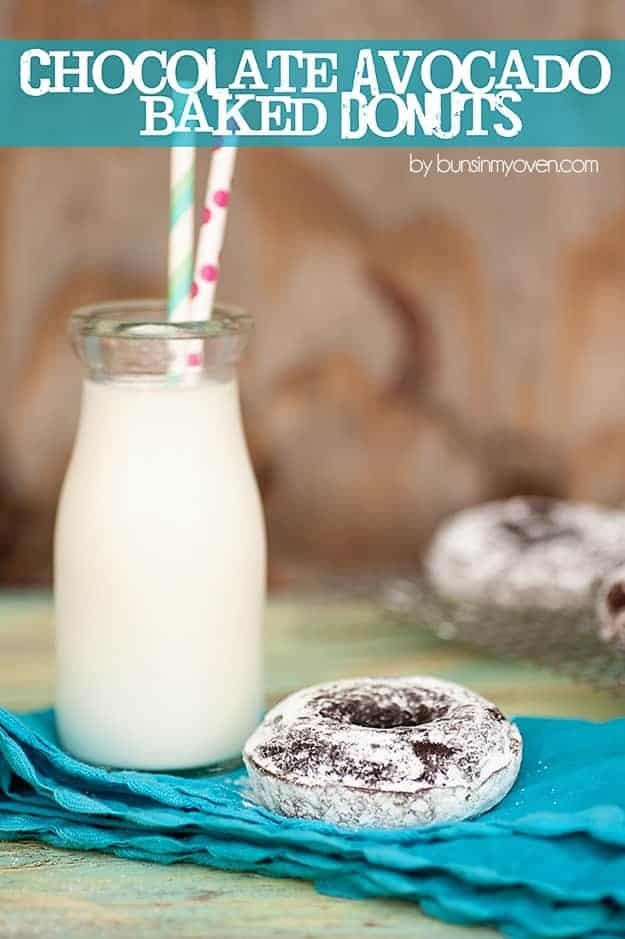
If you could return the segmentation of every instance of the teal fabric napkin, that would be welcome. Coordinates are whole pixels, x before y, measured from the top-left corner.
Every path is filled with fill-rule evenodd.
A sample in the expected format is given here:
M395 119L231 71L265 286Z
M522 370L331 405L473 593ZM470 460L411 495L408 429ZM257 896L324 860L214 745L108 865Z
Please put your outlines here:
M428 830L350 831L325 824L279 817L249 802L243 770L214 777L187 778L132 771L109 771L83 764L63 752L56 741L52 711L16 715L0 709L0 839L37 838L55 846L108 852L128 858L164 863L191 861L211 867L311 880L321 892L344 897L394 897L414 901L428 914L456 924L490 924L514 939L533 937L591 937L597 939L625 936L625 718L600 724L576 720L518 718L525 748L522 770L514 789L499 806L478 819Z

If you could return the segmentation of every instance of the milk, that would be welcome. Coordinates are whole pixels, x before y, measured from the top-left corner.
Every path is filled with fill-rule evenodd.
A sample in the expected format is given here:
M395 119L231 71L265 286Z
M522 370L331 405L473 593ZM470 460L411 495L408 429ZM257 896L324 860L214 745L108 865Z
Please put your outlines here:
M236 380L202 378L187 387L168 384L166 380L84 382L79 430L60 499L55 538L55 596L57 639L57 722L62 745L81 759L108 766L153 769L182 769L216 763L234 757L258 722L262 704L262 624L265 589L265 542L262 510L242 430Z

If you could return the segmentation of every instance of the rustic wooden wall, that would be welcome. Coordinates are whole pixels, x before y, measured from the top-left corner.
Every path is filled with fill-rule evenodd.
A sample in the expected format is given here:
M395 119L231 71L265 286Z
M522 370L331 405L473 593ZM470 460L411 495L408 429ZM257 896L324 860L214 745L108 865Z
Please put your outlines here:
M273 556L343 562L390 562L416 558L436 520L459 505L500 494L528 490L618 501L625 499L625 399L622 361L625 344L625 161L620 151L593 152L602 165L598 176L410 177L404 150L245 151L241 153L219 296L248 306L258 320L256 339L243 373L244 412L266 499ZM75 427L80 376L63 337L64 316L78 302L164 291L168 159L165 151L72 150L6 152L0 160L2 329L0 490L5 522L0 528L0 578L44 578L49 567L52 509ZM0 4L4 35L27 37L313 37L620 36L625 26L625 8L615 0L529 0L524 4L351 0L338 4L252 0L248 2L79 0L17 0Z

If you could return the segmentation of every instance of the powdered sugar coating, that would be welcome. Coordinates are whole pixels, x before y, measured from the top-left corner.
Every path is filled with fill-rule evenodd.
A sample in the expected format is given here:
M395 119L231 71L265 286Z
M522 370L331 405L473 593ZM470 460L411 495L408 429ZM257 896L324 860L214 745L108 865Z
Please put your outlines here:
M397 827L424 826L461 820L487 811L503 798L515 781L521 762L522 743L518 729L490 702L460 685L429 677L417 677L381 679L363 678L323 684L294 693L272 709L244 747L244 758L254 799L263 806L283 815L319 819L350 827Z
M426 559L426 569L433 586L442 594L452 599L514 607L532 606L553 609L576 609L592 602L593 588L599 578L625 558L625 512L588 504L527 497L485 504L458 513L442 526L433 541Z
M621 564L605 576L598 587L596 599L596 610L600 637L607 641L615 641L621 648L625 648L625 564Z

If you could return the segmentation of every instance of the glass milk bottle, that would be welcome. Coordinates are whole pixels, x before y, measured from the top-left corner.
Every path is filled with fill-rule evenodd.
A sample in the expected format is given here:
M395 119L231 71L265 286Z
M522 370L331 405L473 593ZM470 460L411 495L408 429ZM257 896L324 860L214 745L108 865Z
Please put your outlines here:
M57 674L56 713L60 741L69 752L86 761L107 766L159 770L230 766L259 720L262 706L262 625L265 597L265 537L261 504L242 429L235 367L247 339L251 320L246 315L218 308L210 322L168 323L164 304L139 301L83 308L71 317L70 330L75 348L86 370L78 432L60 498L55 535L55 590Z

